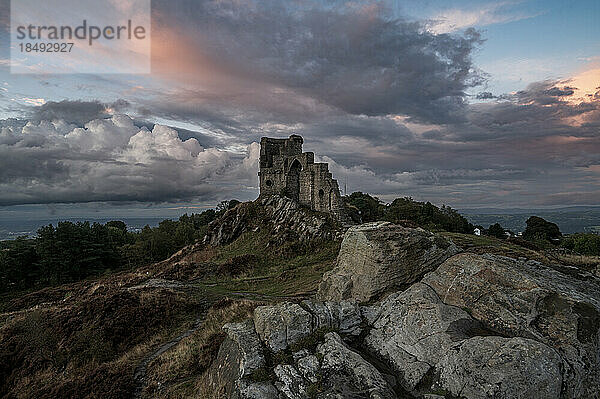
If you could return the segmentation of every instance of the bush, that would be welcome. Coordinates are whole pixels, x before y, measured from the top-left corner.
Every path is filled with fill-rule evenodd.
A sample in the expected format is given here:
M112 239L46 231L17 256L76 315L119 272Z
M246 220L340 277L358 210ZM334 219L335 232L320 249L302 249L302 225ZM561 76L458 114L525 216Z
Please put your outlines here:
M569 236L562 241L561 245L565 248L569 249L577 253L582 255L595 256L600 256L600 235L592 233L578 233Z
M490 236L502 239L506 238L504 229L499 223L495 223L488 228L488 230L487 234Z
M440 209L429 202L418 202L409 197L398 198L385 208L385 214L383 220L389 221L393 223L399 223L407 221L412 221L421 227L433 230L443 230L451 232L457 232L469 234L473 232L473 225L455 210L450 207L442 206Z
M351 195L344 197L344 202L351 218L356 222L360 222L364 223L381 220L384 214L385 206L377 197L373 197L368 194L360 192L353 192Z
M415 224L414 225L429 229L444 230L452 232L459 232L469 234L473 232L473 225L455 210L446 206L439 208L429 202L418 202L409 197L398 198L388 205L384 204L377 197L373 197L368 194L360 192L356 192L344 198L344 203L349 216L357 223L363 223L375 221L387 221L398 224L407 225Z

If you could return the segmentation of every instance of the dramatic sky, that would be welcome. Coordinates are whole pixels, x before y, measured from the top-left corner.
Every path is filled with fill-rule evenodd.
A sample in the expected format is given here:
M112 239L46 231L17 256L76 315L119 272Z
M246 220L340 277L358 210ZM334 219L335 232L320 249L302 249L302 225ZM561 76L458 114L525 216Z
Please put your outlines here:
M9 73L8 0L0 0L0 217L35 213L152 215L194 212L228 198L253 199L257 196L257 164L260 136L284 137L294 133L305 137L305 150L314 151L319 159L327 162L342 188L347 180L348 191L367 191L387 201L402 195L460 208L493 207L498 209L600 204L600 4L597 0L448 1L436 0L341 1L331 0L156 0L152 2L152 73L147 75L15 74Z

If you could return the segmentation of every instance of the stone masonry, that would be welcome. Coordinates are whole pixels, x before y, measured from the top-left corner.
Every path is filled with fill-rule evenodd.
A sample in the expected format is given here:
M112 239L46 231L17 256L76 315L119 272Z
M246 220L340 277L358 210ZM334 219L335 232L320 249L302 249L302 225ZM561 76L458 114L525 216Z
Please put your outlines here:
M298 135L292 135L286 139L279 139L263 137L261 143L259 181L260 179L260 196L264 197L272 195L284 195L317 211L330 213L339 220L345 219L342 202L337 181L332 176L328 169L328 163L314 163L314 152L302 152L303 138Z

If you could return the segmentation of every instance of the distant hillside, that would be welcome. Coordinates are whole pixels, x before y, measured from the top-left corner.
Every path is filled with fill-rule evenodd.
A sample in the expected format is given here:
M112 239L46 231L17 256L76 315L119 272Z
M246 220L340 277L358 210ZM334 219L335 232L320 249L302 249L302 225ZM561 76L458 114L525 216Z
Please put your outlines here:
M464 215L469 221L475 225L481 225L487 228L490 224L500 223L502 226L515 232L524 231L528 217L534 215L542 217L547 220L557 224L563 233L587 232L600 232L600 206L596 207L578 207L568 207L549 210L529 209L461 209L460 213Z

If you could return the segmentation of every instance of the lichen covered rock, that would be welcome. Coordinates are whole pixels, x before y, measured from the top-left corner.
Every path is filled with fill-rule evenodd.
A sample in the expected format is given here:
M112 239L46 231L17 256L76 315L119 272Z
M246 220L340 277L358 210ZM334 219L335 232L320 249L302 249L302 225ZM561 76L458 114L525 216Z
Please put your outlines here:
M362 330L361 328L362 320L360 308L356 302L346 301L335 302L329 301L322 302L306 300L301 303L312 315L312 330L324 329L335 330L342 334L356 336L360 334Z
M439 385L457 397L464 397L476 399L497 398L516 398L547 399L560 397L562 381L561 370L561 359L555 351L544 344L526 338L506 338L495 336L478 336L461 342L446 352L437 367L441 372Z
M267 347L274 352L278 352L284 350L289 346L312 332L312 319L310 313L304 310L300 305L288 302L284 302L275 306L260 306L255 309L254 314L254 323L258 334Z
M423 281L436 291L444 303L467 309L471 315L486 327L505 336L530 338L557 350L563 360L563 395L567 397L593 397L597 394L600 381L600 279L589 273L574 268L546 266L534 261L522 261L494 255L478 255L465 253L457 255L447 260L438 269L424 277Z
M451 256L419 281L394 290L398 283L386 286L387 296L377 300L370 296L371 287L351 292L364 294L371 301L361 305L356 300L287 302L256 308L253 320L226 326L228 337L222 345L212 371L228 381L227 398L261 397L282 399L375 398L415 397L420 398L461 397L478 399L489 398L557 398L598 398L600 282L596 276L581 270L489 255L464 254ZM392 268L389 259L430 259L422 264L426 268L455 250L450 242L444 251L435 243L428 247L430 256L415 247L423 249L428 236L416 231L407 241L404 251L396 247L397 257L371 259L373 267ZM415 276L414 272L406 271L391 276ZM262 378L253 378L257 370Z
M285 364L274 367L274 373L278 380L274 383L284 397L288 399L303 399L308 397L306 389L307 389L307 382L294 367L295 366Z
M430 287L417 282L407 290L389 295L379 306L379 312L372 324L372 328L364 341L366 346L374 356L387 362L393 370L397 372L403 387L409 391L414 389L432 367L436 366L441 356L452 347L453 343L467 338L478 331L479 325L463 309L443 304L436 293Z
M383 292L412 284L428 272L433 270L445 260L458 252L458 248L450 241L442 237L419 228L415 229L391 224L387 222L375 222L352 227L345 233L335 268L324 275L317 296L321 300L339 301L345 299L355 299L362 302L371 300Z
M277 399L278 392L271 382L252 382L249 378L254 372L265 367L266 363L263 347L254 328L253 320L247 320L243 322L226 324L223 329L228 335L220 347L216 359L213 363L208 378L209 383L213 385L215 389L223 389L223 397L239 399Z
M380 372L371 364L366 361L361 355L350 349L344 344L340 336L335 333L328 333L325 337L325 342L318 347L317 351L323 358L321 368L322 372L326 374L326 382L324 388L331 397L349 397L350 392L353 397L360 397L376 399L391 399L396 397L394 392Z

